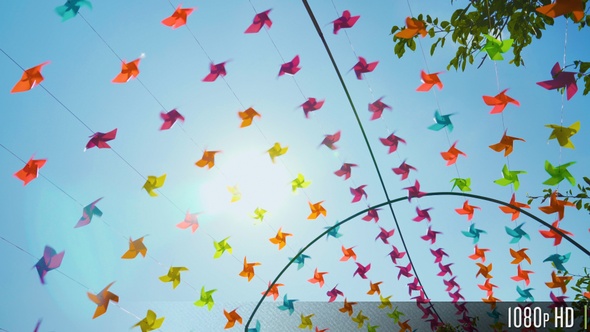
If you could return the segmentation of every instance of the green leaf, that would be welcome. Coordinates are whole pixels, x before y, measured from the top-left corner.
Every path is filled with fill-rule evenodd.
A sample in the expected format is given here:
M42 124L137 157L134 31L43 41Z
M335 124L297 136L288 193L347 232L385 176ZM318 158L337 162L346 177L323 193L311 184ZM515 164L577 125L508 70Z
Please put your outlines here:
M442 21L440 24L441 28L445 29L451 24L447 21Z
M580 210L581 210L582 206L582 200L579 200L575 202L576 206L577 209Z
M580 64L580 72L583 73L584 73L590 69L590 62L579 62Z
M434 28L430 28L428 31L428 35L432 38L435 36L435 32Z

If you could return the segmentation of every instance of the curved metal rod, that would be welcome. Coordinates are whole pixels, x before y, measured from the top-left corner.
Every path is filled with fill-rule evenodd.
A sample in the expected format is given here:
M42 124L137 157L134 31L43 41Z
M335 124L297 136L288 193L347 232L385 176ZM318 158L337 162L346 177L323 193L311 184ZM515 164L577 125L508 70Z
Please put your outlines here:
M460 192L432 192L424 194L424 197L429 196L459 196L468 197L480 200L492 202L498 205L503 205L516 210L537 222L557 233L584 253L590 257L590 251L574 240L569 236L533 214L507 202L484 196ZM247 332L250 324L254 316L271 289L286 271L294 262L297 258L320 239L333 229L342 225L355 218L368 212L369 208L367 208L352 215L339 222L327 229L310 242L298 252L280 272L270 285L257 304L246 323L244 331ZM371 208L376 208L406 200L408 196L404 196L372 206Z

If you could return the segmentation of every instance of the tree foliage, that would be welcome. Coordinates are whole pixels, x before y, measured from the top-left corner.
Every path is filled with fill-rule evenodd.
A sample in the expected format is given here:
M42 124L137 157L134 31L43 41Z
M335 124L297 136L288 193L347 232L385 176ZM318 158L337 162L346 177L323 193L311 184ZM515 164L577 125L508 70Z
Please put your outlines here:
M554 19L541 14L535 10L540 6L550 4L552 0L471 0L464 8L455 10L450 18L443 19L425 14L420 14L415 18L425 23L429 38L431 39L430 54L434 55L437 49L443 48L448 38L458 46L455 56L450 59L447 69L453 68L464 71L467 65L471 65L476 62L476 58L486 43L485 33L501 40L503 32L507 31L513 41L512 50L514 57L510 62L516 66L525 65L525 60L521 54L523 49L532 43L533 39L541 39L544 31L554 25ZM577 60L566 67L573 67L578 70L578 78L584 81L584 95L590 94L590 62ZM393 36L394 52L399 58L403 57L407 48L415 52L416 46L416 37L409 39L404 39ZM579 30L590 26L590 15L586 15L582 20L575 24ZM404 27L395 25L390 29L393 35ZM486 53L482 52L482 58L477 68L488 58ZM583 0L585 5L590 0ZM451 4L458 1L451 0ZM571 14L566 18L571 19Z

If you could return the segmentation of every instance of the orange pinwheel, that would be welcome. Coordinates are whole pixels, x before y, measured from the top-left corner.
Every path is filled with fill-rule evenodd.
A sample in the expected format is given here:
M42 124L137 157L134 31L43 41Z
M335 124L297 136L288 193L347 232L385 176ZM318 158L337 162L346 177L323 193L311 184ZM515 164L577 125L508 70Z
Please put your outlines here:
M491 262L488 266L484 266L486 265L480 263L476 263L476 264L479 268L478 272L476 273L476 277L480 275L487 279L493 278L494 277L489 274L491 272L493 267Z
M515 259L510 263L513 264L519 264L524 260L526 260L529 264L533 264L530 258L526 252L529 248L523 248L517 251L511 248L510 249L510 255Z
M194 8L182 8L179 6L174 12L171 16L163 20L162 23L163 24L172 28L175 29L184 25L186 25L187 19L190 14L194 11Z
M501 301L499 299L494 297L493 294L489 294L487 298L482 298L482 300L485 304L486 303L490 304L490 306L492 310L496 308L497 302Z
M267 294L265 295L268 297L273 296L273 299L276 301L279 295L279 292L278 287L284 286L284 284L278 283L274 284L271 288L271 282L269 282L269 290ZM267 292L265 291L264 290L261 294L263 295Z
M516 100L506 95L506 91L509 89L505 89L497 95L492 97L493 96L483 96L483 100L487 106L493 106L492 111L491 109L490 114L495 114L503 112L503 111L509 102L517 106L520 106L520 103Z
M563 294L564 293L565 294L567 290L567 284L572 278L572 276L559 276L554 272L556 271L552 271L551 278L552 276L552 281L550 282L546 282L546 285L550 288L560 288Z
M341 249L343 253L343 257L339 260L342 261L347 261L351 258L356 261L356 254L353 249L355 247L345 248L343 245Z
M506 130L503 135L500 142L489 146L492 149L497 152L505 151L504 152L504 156L508 156L513 150L513 144L515 140L517 140L525 142L525 140L521 138L509 136L507 136L507 130Z
M225 328L226 329L232 328L235 324L238 321L241 325L242 323L242 317L235 311L238 309L231 310L233 311L228 312L224 309L223 311L227 321Z
M42 67L48 64L48 61L34 67L28 69L24 71L20 80L16 84L11 91L11 93L15 93L22 92L30 90L42 82L44 78L41 73Z
M139 58L131 62L128 62L122 61L122 68L120 74L119 74L111 81L114 83L124 83L128 82L131 78L136 78L139 74L140 72L138 66L139 66L140 58Z
M108 305L110 301L119 302L119 297L113 293L108 290L114 283L114 281L105 287L101 292L95 295L87 291L88 298L97 305L97 309L96 309L94 314L93 319L102 315L107 311Z
M456 212L461 215L467 215L468 221L469 221L473 218L474 210L477 209L481 210L481 208L476 206L469 205L468 200L466 200L463 205L463 207L459 209L455 209Z
M562 240L562 235L557 232L553 229L548 229L550 230L541 230L539 231L543 237L548 238L553 238L554 240L554 246L556 246L560 244ZM570 232L566 231L563 229L559 228L559 220L558 220L552 223L553 227L562 233L570 236L574 235Z
M315 219L320 215L326 216L327 212L325 208L321 205L324 201L319 201L321 202L314 203L308 202L311 212L307 219L310 220Z
M22 169L15 173L14 176L19 179L23 181L23 186L27 185L31 181L38 177L39 171L45 164L47 160L46 159L34 160L33 156Z
M485 284L478 284L478 286L481 290L485 290L487 292L487 296L489 296L493 294L493 288L497 288L499 287L495 285L490 282L491 279L488 278L484 283Z
M368 292L366 293L369 295L374 295L375 293L379 295L381 294L379 285L383 283L381 281L374 283L370 281L370 288Z
M281 250L286 244L286 239L288 236L292 236L292 234L288 233L283 233L282 230L282 226L278 231L275 237L269 239L271 243L276 244L278 244L278 249Z
M473 254L469 256L468 257L473 260L481 259L482 262L485 262L486 258L484 253L490 251L490 249L483 248L479 248L476 244L474 250L475 251L474 254Z
M562 15L568 14L572 14L575 22L579 22L584 16L584 4L582 0L556 0L554 3L536 8L536 11L542 14L550 17L555 18Z
M423 21L411 18L412 17L406 17L406 28L395 34L395 37L403 39L410 39L419 34L424 38L428 33L426 29L425 24Z
M207 166L210 170L215 164L215 154L222 152L220 151L209 151L205 150L201 159L195 163L195 165L202 168Z
M530 283L530 279L529 274L535 273L533 271L527 270L522 270L520 263L517 267L517 274L516 276L512 276L511 279L515 281L525 281L525 284L528 286Z
M439 72L428 74L422 70L421 73L421 79L423 83L423 84L418 87L416 91L418 91L422 92L429 91L436 84L440 91L443 87L443 85L438 76L438 74L439 74L443 72Z
M240 127L241 128L247 127L251 125L254 117L261 117L261 115L255 110L251 107L249 108L243 112L238 112L239 117L243 120L242 121Z
M516 209L512 208L508 206L502 206L498 207L505 213L508 214L512 214L512 218L511 219L512 221L516 220L519 216L520 215L520 211ZM530 208L530 206L526 204L518 202L515 199L515 195L513 192L510 202L510 204L516 207L523 208Z
M261 263L257 262L252 263L248 263L246 257L244 257L243 269L239 274L239 275L248 279L249 283L254 276L255 276L254 267L257 266L261 265Z
M555 191L551 194L550 199L550 205L548 206L543 206L538 208L543 212L547 214L558 213L558 220L562 220L564 216L564 207L567 206L575 206L575 204L571 202L563 200L558 200L557 197L557 191Z
M352 316L353 312L353 305L355 305L358 303L356 302L348 302L346 298L345 297L344 303L342 308L339 308L339 311L343 313L347 313L350 316Z
M399 332L407 332L412 331L412 327L408 324L409 319L402 322L400 321L398 321L398 324L400 328Z
M468 156L463 152L461 151L456 148L457 140L456 142L452 144L452 145L447 152L441 152L441 155L443 159L447 161L447 166L449 166L455 164L459 155Z
M323 287L325 281L323 276L326 274L328 274L328 272L318 272L318 271L317 267L314 271L314 275L313 278L312 278L307 281L313 284L318 283L319 283L320 288Z
M123 254L122 259L131 259L135 258L139 254L140 254L144 257L145 257L147 253L147 249L143 242L144 237L134 240L133 241L130 237L129 243L129 247L128 251Z

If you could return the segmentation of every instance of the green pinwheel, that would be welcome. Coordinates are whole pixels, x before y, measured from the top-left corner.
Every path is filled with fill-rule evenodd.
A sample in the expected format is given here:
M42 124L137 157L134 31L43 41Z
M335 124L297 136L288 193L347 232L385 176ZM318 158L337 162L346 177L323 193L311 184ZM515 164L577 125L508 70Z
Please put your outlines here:
M549 161L545 161L545 169L547 173L552 177L545 181L544 180L543 184L552 186L558 184L566 178L570 184L574 186L576 183L574 178L571 174L567 169L567 168L572 165L576 162L570 162L556 167L552 165Z
M510 184L513 184L514 188L514 190L518 190L519 186L519 183L518 174L524 174L527 172L525 171L510 171L507 166L506 163L503 167L502 172L503 177L499 179L494 181L494 183L504 186L506 186Z

